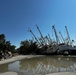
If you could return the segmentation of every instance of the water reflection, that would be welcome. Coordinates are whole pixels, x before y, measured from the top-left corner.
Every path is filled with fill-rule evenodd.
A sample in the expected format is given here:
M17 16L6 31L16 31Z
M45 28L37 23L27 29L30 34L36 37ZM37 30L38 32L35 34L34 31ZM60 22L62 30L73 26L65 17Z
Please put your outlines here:
M23 72L29 72L35 74L45 74L55 72L70 71L71 71L75 72L76 70L76 58L69 57L65 57L53 56L46 56L42 57L29 58L28 60L28 58L26 59L20 60L22 61L17 61L12 63L1 65L0 66L0 72L10 71Z
M54 72L69 71L76 71L76 62L75 58L67 58L61 57L63 58L57 57L50 57L52 56L48 57L50 56L46 57L48 56L44 57L36 58L21 60L20 63L20 70L25 70L29 72L31 72L35 74L35 73L38 74L36 73L41 74Z

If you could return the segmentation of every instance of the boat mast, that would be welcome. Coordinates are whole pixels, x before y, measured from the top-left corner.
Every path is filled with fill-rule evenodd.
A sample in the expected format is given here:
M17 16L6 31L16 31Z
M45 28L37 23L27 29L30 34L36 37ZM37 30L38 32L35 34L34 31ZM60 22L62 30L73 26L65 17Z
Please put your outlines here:
M51 43L52 43L52 40L49 33L48 32L48 36Z
M57 44L61 44L60 43L56 30L53 24L52 28L54 31L56 39Z
M59 32L59 33L61 36L64 43L65 43L65 41L60 31Z
M40 43L33 32L31 29L28 29L28 31L32 34L39 45L40 45Z
M65 26L66 31L68 40L68 42L71 46L71 42L70 38L67 27Z
M37 23L36 26L41 36L42 44L46 43L45 42L44 38L38 26L37 27Z

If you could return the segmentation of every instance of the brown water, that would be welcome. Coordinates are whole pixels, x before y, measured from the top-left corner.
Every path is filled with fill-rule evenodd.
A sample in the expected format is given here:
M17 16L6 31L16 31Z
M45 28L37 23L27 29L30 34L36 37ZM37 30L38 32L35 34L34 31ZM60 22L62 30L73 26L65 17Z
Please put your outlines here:
M23 74L25 75L26 72L27 74L28 75L32 73L33 74L45 74L59 72L66 72L64 71L76 72L76 57L72 57L58 56L45 56L41 57L28 58L18 61L16 61L11 63L0 65L0 73L9 71L13 71L21 73L25 73Z

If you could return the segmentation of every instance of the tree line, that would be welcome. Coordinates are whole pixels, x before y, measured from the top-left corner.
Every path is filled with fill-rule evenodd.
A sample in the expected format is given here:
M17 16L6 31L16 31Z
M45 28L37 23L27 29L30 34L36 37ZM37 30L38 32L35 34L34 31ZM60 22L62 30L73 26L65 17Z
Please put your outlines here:
M15 50L16 46L15 45L11 45L11 42L6 40L5 34L0 34L0 58L3 56L7 55L6 54L10 55L10 53L8 52L15 53Z
M0 34L0 56L3 55L5 56L5 54L10 54L7 52L11 52L12 54L16 53L21 54L25 54L23 55L28 54L39 54L40 53L40 49L39 51L38 46L36 42L33 42L33 40L27 40L21 41L20 46L20 47L16 49L16 46L15 45L11 45L11 42L6 40L6 38L5 34Z

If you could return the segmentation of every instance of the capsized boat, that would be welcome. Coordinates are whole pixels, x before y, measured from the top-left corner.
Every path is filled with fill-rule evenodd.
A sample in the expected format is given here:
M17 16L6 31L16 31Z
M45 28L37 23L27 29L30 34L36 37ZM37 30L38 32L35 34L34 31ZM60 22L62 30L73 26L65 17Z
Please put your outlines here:
M60 44L62 45L58 45L55 51L58 53L56 54L64 54L71 55L75 55L76 53L76 48L71 46L72 45Z

